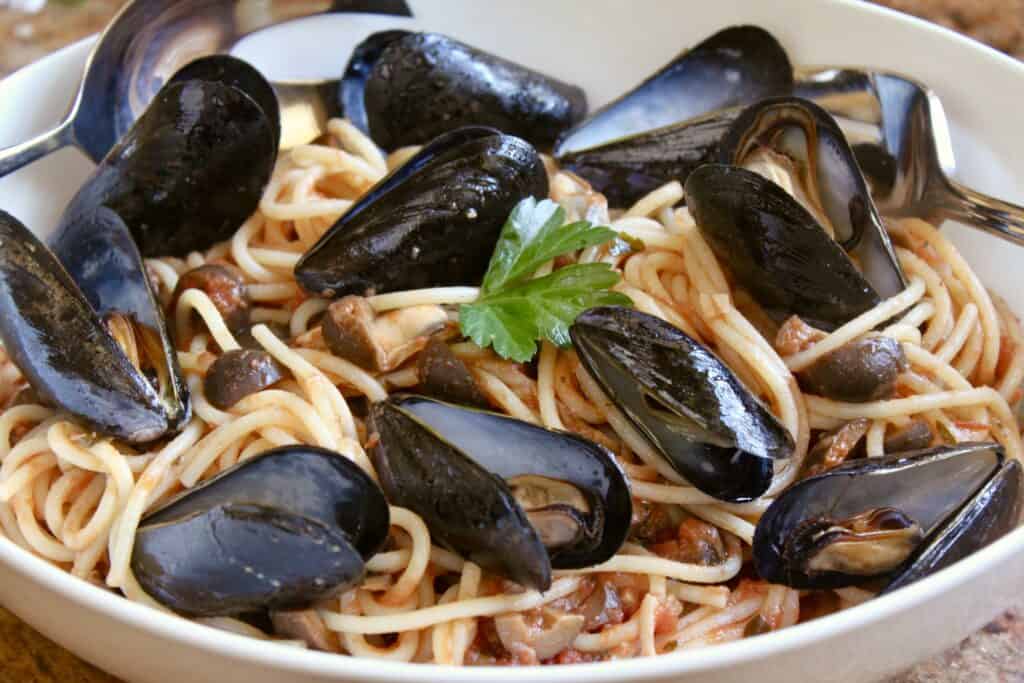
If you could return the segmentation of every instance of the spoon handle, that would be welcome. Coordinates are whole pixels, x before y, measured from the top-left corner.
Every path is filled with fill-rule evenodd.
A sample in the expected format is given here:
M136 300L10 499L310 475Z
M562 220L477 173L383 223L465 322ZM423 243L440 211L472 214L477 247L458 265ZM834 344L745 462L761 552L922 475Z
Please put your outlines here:
M1020 206L989 196L950 180L943 213L945 217L958 221L1020 245L1024 246L1024 207Z
M5 148L0 149L0 177L7 175L38 159L51 153L73 142L72 127L72 119L68 118L55 128L22 143Z

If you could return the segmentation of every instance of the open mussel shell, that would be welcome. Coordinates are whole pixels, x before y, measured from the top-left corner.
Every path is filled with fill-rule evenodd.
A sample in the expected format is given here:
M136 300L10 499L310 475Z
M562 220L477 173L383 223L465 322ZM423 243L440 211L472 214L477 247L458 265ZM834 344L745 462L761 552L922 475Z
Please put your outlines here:
M793 70L785 50L769 32L756 26L742 25L727 28L716 33L689 50L684 51L635 88L599 110L561 137L555 149L555 155L561 158L617 140L705 115L718 110L747 105L763 98L789 93L793 86ZM666 151L672 143L665 142Z
M839 125L824 109L809 101L794 97L779 97L761 101L748 107L739 117L719 145L717 162L743 166L755 155L765 151L778 155L791 165L795 175L794 182L800 185L806 199L831 225L837 242L856 259L865 278L882 298L890 298L905 288L906 282L889 238L854 155Z
M547 174L536 150L525 141L486 127L465 127L439 137L373 187L299 260L294 276L307 291L326 297L448 285L479 283L485 273L504 222L518 202L527 197L547 197L548 189Z
M645 195L674 180L683 182L693 170L713 159L719 142L741 112L740 108L721 110L687 121L617 139L593 148L584 149L557 157L561 166L585 179L595 190L604 194L611 207L628 207Z
M836 241L829 237L810 213L780 186L756 173L734 166L708 164L694 171L686 182L684 191L686 203L701 233L718 257L727 264L736 279L773 318L780 321L793 314L823 329L832 329L869 310L880 302L880 297Z
M94 311L112 333L131 337L121 348L133 348L137 366L154 387L166 418L168 431L176 431L187 422L191 414L188 389L179 365L176 351L169 334L161 307L154 294L140 253L127 227L118 215L105 206L78 213L66 212L51 241L51 247Z
M390 31L372 35L356 49L343 81L342 98L348 113L350 105L356 114L351 121L365 130L378 145L388 150L428 142L439 135L463 126L474 125L491 126L528 140L543 148L550 148L558 136L583 117L587 108L585 94L578 88L440 34ZM357 102L361 93L363 107Z
M626 307L600 307L583 312L569 330L582 364L610 398L672 468L703 492L727 501L748 501L762 495L771 484L775 461L790 458L795 445L787 430L714 354L680 330L660 319Z
M130 561L134 575L146 593L176 612L193 616L220 616L306 607L360 581L365 571L364 562L381 548L389 532L389 509L381 491L368 475L341 454L305 445L278 448L257 456L180 495L141 521Z
M0 211L0 334L6 351L37 393L44 399L77 417L96 431L132 442L147 442L168 432L169 422L165 407L147 378L134 367L57 258L22 224L7 213Z
M202 250L231 236L255 210L275 164L279 132L276 108L268 114L269 101L264 90L251 94L240 89L243 84L263 79L255 70L239 60L233 60L238 69L245 69L244 76L231 75L225 70L224 81L206 80L213 76L207 71L200 77L166 84L144 113L102 161L66 209L69 216L85 214L103 205L118 215L130 231L143 256L183 256L191 251Z
M626 477L608 450L576 435L550 430L499 414L448 404L425 397L395 396L371 408L371 428L378 440L369 452L389 499L422 515L436 540L485 568L529 587L544 590L550 586L552 568L579 568L598 564L612 557L625 540L629 530L632 506Z
M795 484L774 501L757 524L753 547L754 566L762 579L800 589L829 589L880 580L902 586L980 548L1016 527L1020 511L1020 466L1016 463L1005 463L1001 446L982 442L850 462Z
M1020 524L1023 497L1024 476L1020 462L1010 461L1005 463L974 497L971 502L967 504L940 529L912 562L887 585L883 592L890 592L942 569L1000 538Z

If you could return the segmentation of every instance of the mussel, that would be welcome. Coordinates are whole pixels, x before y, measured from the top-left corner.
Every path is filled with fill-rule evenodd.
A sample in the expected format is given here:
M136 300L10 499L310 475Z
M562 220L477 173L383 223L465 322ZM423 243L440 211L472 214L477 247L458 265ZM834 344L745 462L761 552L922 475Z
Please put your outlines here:
M735 26L720 31L689 50L682 53L637 87L601 109L559 139L554 153L561 164L588 180L599 191L605 194L613 206L624 206L670 180L684 181L689 172L712 154L717 143L739 112L738 108L768 97L790 93L793 86L793 69L783 48L769 32L754 26Z
M791 434L714 354L680 330L658 318L629 308L601 307L583 312L569 330L582 364L610 398L672 468L700 490L723 500L748 502L766 492L772 480L775 460L789 459L795 446Z
M384 149L390 150L409 145L423 144L442 134L463 126L475 125L495 127L510 135L522 137L543 148L550 148L558 136L585 116L587 107L585 95L581 89L465 44L444 35L433 33L414 33L392 30L371 35L355 49L342 82L341 97L346 116Z
M1006 460L1001 447L992 443L977 443L853 461L795 484L773 502L757 524L753 547L754 566L762 579L800 589L826 589L880 581L887 591L919 579L996 540L1018 525L1022 498L1022 470L1019 462Z
M486 569L531 588L546 590L551 583L551 568L584 568L610 559L625 540L630 524L632 506L626 478L612 455L606 449L575 434L550 430L500 414L460 407L420 396L394 396L371 407L369 426L373 445L369 450L383 489L393 503L410 508L423 517L434 540Z
M273 449L241 463L171 501L143 519L137 531L131 561L132 572L146 593L177 613L195 617L225 616L304 608L356 584L365 572L365 561L381 548L389 533L389 508L381 491L371 478L342 454L310 446L292 446Z
M484 274L503 225L516 204L525 197L547 197L548 191L547 174L536 150L525 141L485 127L466 127L440 136L372 188L301 258L295 268L296 279L309 292L328 297L447 285L478 283Z
M276 161L280 125L275 97L267 81L254 69L243 61L223 56L213 66L205 60L197 67L186 66L185 76L194 72L195 77L170 80L160 91L145 112L103 160L69 204L62 219L63 225L73 224L102 206L114 212L129 230L143 256L182 256L230 237L255 210Z
M856 260L865 278L882 298L894 296L905 288L906 282L891 243L854 155L839 125L824 109L809 101L794 97L779 97L761 101L749 107L739 116L718 146L717 162L741 166L767 162L777 167L782 166L792 178L796 193L841 246Z
M727 264L736 279L772 317L779 321L793 314L822 329L833 329L880 303L879 294L858 270L839 244L827 235L811 214L780 186L758 174L735 166L707 164L692 173L685 184L685 200L699 229L717 256Z
M91 214L81 214L74 230L63 234L81 239L76 257L69 261L70 275L55 255L16 219L0 210L0 334L6 350L36 392L48 402L69 412L95 431L135 443L149 442L182 425L189 417L188 395L160 313L154 300L138 252L117 215L101 207Z

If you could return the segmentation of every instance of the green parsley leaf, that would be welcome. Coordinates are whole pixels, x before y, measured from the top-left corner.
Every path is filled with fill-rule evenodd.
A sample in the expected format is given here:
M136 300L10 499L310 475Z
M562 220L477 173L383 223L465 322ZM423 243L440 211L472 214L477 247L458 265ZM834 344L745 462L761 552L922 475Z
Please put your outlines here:
M569 327L580 313L592 307L604 305L632 305L628 296L609 290L620 281L620 276L606 264L598 263L569 265L540 278L530 279L540 266L558 256L615 239L617 233L609 228L581 221L565 225L565 211L550 200L537 201L529 197L518 204L504 226L482 286L480 298L474 303L461 306L459 315L461 331L481 347L492 346L500 356L520 362L529 361L537 352L537 339L547 339L562 347L570 345Z
M616 232L605 226L592 226L588 221L580 221L564 226L565 211L552 200L538 201L530 196L517 204L503 228L483 282L481 291L483 296L517 283L533 275L540 266L557 256L610 241L617 236Z

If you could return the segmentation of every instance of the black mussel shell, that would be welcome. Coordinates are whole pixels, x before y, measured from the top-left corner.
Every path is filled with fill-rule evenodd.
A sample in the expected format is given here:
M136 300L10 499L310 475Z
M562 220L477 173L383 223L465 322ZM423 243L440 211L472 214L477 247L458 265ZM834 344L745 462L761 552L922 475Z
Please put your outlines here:
M970 502L966 505L941 528L913 561L887 585L883 592L890 592L940 570L997 540L1020 524L1024 483L1021 464L1017 461L1007 461Z
M96 431L132 442L147 442L164 434L170 428L165 407L150 383L130 362L60 262L25 226L7 213L0 211L0 334L6 351L38 394L46 400L79 418Z
M115 212L128 227L143 257L178 255L204 249L231 236L255 210L276 160L278 142L273 121L255 99L235 86L219 82L195 79L166 85L132 127L104 159L67 207L64 223L103 206Z
M827 235L811 214L781 187L757 174L738 167L708 164L693 172L685 184L685 199L698 227L718 258L728 265L736 279L771 316L780 321L793 314L823 329L833 329L879 304L880 298L839 245Z
M415 33L404 35L389 30L385 35L375 34L357 49L346 73L351 85L342 87L343 100L347 103L362 91L368 133L377 144L388 150L427 142L442 134L463 126L474 125L491 126L528 140L542 148L550 148L560 134L586 115L586 97L581 89L437 33ZM358 126L362 123L358 114L352 121Z
M273 88L260 72L246 62L230 55L217 54L199 58L179 69L171 79L169 83L181 83L193 80L199 80L229 85L246 94L258 104L270 122L276 140L280 140L281 134L280 111L278 100Z
M378 551L386 539L389 527L388 505L379 488L368 475L344 455L313 446L288 446L274 449L256 456L181 494L142 520L142 526L168 523L218 505L239 501L286 510L329 526L338 526L367 559Z
M547 197L548 191L547 174L536 150L524 141L489 128L466 127L444 135L430 143L408 161L374 186L303 256L294 269L297 280L309 292L328 297L448 285L478 283L484 275L502 227L517 202L527 197Z
M572 341L586 370L596 379L608 396L676 471L705 493L727 501L748 501L762 495L772 483L774 460L790 458L794 447L793 439L784 427L714 354L678 329L663 320L629 308L602 307L584 311L570 328Z
M850 462L795 484L776 499L760 519L756 529L753 547L754 566L762 579L800 589L830 589L897 577L902 583L919 578L1005 534L1016 525L1020 503L1019 465L1004 473L1004 455L998 444L967 444ZM860 538L853 538L849 530L859 528Z
M369 135L370 129L364 95L367 81L372 73L377 60L389 45L410 35L411 31L396 29L377 32L369 36L354 49L343 76L338 93L342 111L352 124Z
M259 610L301 609L327 598L361 579L364 572L363 559L338 529L284 510L241 502L221 504L172 523L143 527L137 533L132 563L133 571L146 593L175 612L192 617L234 616Z
M551 585L551 563L540 538L504 481L436 435L426 426L388 401L371 406L370 427L378 439L369 453L388 499L397 505L411 509L422 517L430 530L433 540L486 569L529 587L544 591Z
M905 288L906 282L889 238L854 155L839 125L824 109L809 101L794 97L781 97L761 101L747 108L720 143L717 162L742 166L750 154L765 148L782 155L794 163L798 182L833 227L836 239L858 262L865 278L883 299L894 296Z
M551 568L581 568L605 562L620 548L628 533L632 510L627 480L611 454L601 447L574 434L554 431L499 414L458 406L419 396L396 396L371 408L372 423L380 442L370 451L383 486L393 501L421 513L436 539L486 568L533 588L548 588ZM532 513L515 494L520 484L529 480L568 485L585 500L584 509L570 511L580 528L571 541L545 549L542 538L546 536L534 526Z
M154 294L141 256L127 227L118 215L108 208L101 206L89 211L66 213L51 240L51 247L94 311L102 319L115 315L125 316L134 324L139 347L150 361L146 364L154 369L153 380L167 420L169 431L176 431L187 422L191 415L188 389L179 365L176 351L169 335L161 307Z
M306 606L357 582L364 574L364 562L383 546L389 531L389 508L381 490L366 473L340 453L309 446L288 446L263 453L182 494L141 520L132 556L132 570L144 590L169 608L188 615L217 616Z
M565 154L557 159L563 168L575 173L588 181L594 189L604 194L612 207L628 207L645 195L673 180L684 182L692 171L713 159L719 142L742 111L738 108L717 111L698 118L614 140L599 146Z
M756 26L744 25L723 29L691 49L684 51L635 88L599 110L564 135L556 145L555 155L562 157L600 146L612 141L702 116L715 111L749 104L764 98L789 93L793 86L793 70L785 50L769 32ZM665 151L671 150L671 143L665 143Z

